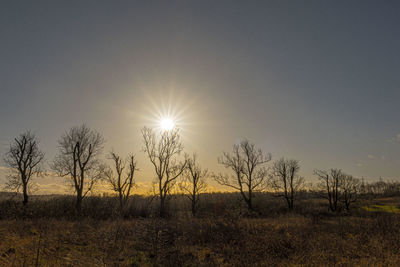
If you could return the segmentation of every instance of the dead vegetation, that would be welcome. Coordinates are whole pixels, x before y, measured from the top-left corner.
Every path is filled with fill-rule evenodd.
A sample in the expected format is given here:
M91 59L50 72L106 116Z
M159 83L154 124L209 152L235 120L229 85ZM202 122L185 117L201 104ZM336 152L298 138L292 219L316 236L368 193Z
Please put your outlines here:
M376 198L355 203L352 214L344 213L333 213L327 209L326 200L310 196L302 198L292 211L288 211L284 200L265 194L256 195L254 208L258 213L249 213L246 205L242 202L239 194L202 194L198 212L195 218L191 216L190 203L182 196L177 196L170 201L168 207L168 218L158 217L157 201L150 202L148 198L134 196L127 207L127 217L123 219L113 212L119 205L118 198L88 197L83 201L81 217L76 217L72 212L68 213L74 206L74 198L57 196L51 198L37 197L32 199L26 214L11 212L19 210L15 205L23 205L20 201L1 201L0 240L0 265L9 266L233 266L280 266L297 264L309 266L356 265L360 266L371 265L399 266L400 260L400 214L383 209L370 211L364 207L389 206L400 207L400 197Z

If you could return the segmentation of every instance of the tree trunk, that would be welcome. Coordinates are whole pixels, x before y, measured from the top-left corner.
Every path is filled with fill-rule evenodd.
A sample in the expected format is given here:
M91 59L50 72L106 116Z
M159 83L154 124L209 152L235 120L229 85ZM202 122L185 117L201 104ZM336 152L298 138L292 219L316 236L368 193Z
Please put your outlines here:
M27 205L28 201L27 184L24 183L23 186L23 204L24 206Z
M124 201L123 196L121 191L120 189L119 194L120 209L121 214L122 214L124 206Z
M163 217L161 218L165 217L166 213L165 215L165 197L161 195L160 198L160 209L159 213L160 217Z
M347 198L345 201L345 206L347 213L349 210L350 202Z
M289 210L293 210L293 199L290 197L287 198L288 208Z
M248 198L245 193L241 188L240 192L244 200L248 206L248 210L251 211L253 211L252 200L252 192L250 191L248 191Z
M82 192L80 191L77 192L76 206L76 210L79 216L81 214L82 200Z
M330 209L333 213L335 210L334 206L333 201L334 203L333 199L333 195L328 194L329 206Z
M192 203L192 207L191 208L192 212L192 216L195 217L196 213L196 201L193 197Z
M248 210L251 211L253 211L252 200L250 197L247 202L248 206Z
M290 190L290 205L289 209L292 210L293 210L294 206L294 193L293 182L293 178L291 179Z
M334 205L330 200L330 209L333 213L335 210L335 209Z

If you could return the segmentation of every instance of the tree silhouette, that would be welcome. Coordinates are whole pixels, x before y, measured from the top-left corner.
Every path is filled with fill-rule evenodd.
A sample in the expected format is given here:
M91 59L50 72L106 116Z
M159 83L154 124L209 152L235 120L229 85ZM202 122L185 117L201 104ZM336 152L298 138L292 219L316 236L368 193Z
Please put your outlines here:
M129 198L131 193L131 189L135 186L134 175L137 170L137 163L135 159L134 155L130 155L125 161L118 155L114 152L110 152L110 158L113 162L114 171L110 168L106 171L105 176L106 180L111 186L114 191L117 192L120 206L120 212L123 213L124 208ZM129 167L124 173L125 168L128 163Z
M182 161L178 163L177 158L183 150L183 146L179 132L179 129L175 128L171 130L160 132L158 137L151 128L144 127L142 130L142 134L144 143L143 151L146 153L154 167L156 174L158 186L158 193L160 200L160 216L163 217L166 215L166 201L179 176L182 174L186 167L187 162L186 158Z
M23 198L23 205L25 206L28 202L28 189L32 176L40 174L41 169L40 165L44 158L44 153L39 148L39 142L35 135L29 131L26 131L18 136L10 145L10 147L4 158L5 163L12 169L5 187L14 190L19 190L22 186Z
M98 159L103 149L104 139L97 131L91 129L84 124L80 126L70 128L59 140L59 153L56 157L52 165L52 169L56 171L60 176L65 177L71 180L76 193L76 209L80 214L82 201L87 194L91 191L96 181L100 180L104 174L105 167Z
M279 196L284 197L290 210L293 210L294 206L294 202L295 196L298 191L304 184L304 178L298 175L300 168L299 164L297 160L290 160L282 158L278 160L273 164L271 179L271 186L278 192L283 194Z
M357 199L358 194L360 190L360 180L356 178L355 178L351 175L343 175L340 182L340 186L342 198L341 199L342 202L345 206L346 211L349 211L351 203L355 202Z
M320 180L319 189L321 189L324 194L322 196L327 199L329 203L329 207L331 211L337 211L339 202L341 195L340 190L340 186L341 181L345 175L340 169L330 169L330 171L316 170L315 169L314 173L318 178Z
M205 192L207 185L205 179L208 175L208 169L203 170L197 162L197 157L195 153L193 156L187 160L187 167L183 174L184 179L179 185L180 188L185 195L191 202L191 211L193 216L195 216L197 211L199 200L199 194Z
M231 153L224 152L222 157L218 158L218 162L227 168L232 170L235 173L231 176L222 174L213 175L213 177L219 184L233 188L239 191L247 205L249 210L253 210L253 195L255 191L259 191L265 188L265 183L267 179L267 170L263 165L271 160L271 154L264 154L261 149L256 149L254 144L247 139L240 141L240 145L234 145Z

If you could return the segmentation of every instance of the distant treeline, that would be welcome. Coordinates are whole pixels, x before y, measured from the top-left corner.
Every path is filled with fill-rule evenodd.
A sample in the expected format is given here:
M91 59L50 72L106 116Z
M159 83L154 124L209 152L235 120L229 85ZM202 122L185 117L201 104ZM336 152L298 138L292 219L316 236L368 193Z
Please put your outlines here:
M214 173L200 166L196 154L190 155L184 152L184 148L178 128L162 131L144 127L141 132L143 139L142 150L147 156L153 168L156 179L153 185L152 196L143 199L156 203L159 217L165 217L168 213L170 199L175 195L181 195L187 198L193 218L197 215L202 198L208 187L207 181L210 179L237 192L249 213L258 213L261 206L255 204L260 195L271 195L282 198L288 210L294 210L299 200L315 196L325 198L330 212L349 211L352 204L361 197L370 195L393 196L400 195L400 182L379 181L367 183L363 180L346 173L339 169L315 170L314 174L318 179L319 183L306 187L306 179L299 175L300 167L299 160L282 158L272 161L271 153L265 153L248 139L243 139L237 144L233 144L231 152L223 152L217 161L228 170L224 173ZM128 206L132 207L132 197L136 192L136 174L140 169L133 153L124 158L114 151L103 154L104 139L101 134L85 125L81 125L67 130L59 139L58 153L50 164L49 169L70 181L75 193L75 213L79 216L82 212L83 200L91 194L98 181L105 181L116 194L118 203L115 212L122 216L126 215ZM45 154L40 150L38 138L30 131L26 131L14 139L4 157L4 161L10 170L5 188L22 194L22 202L25 212L29 199L29 190L32 184L32 178L45 174L44 162Z
M366 183L362 180L359 191L361 195L374 195L391 197L394 196L400 196L400 182L398 181L384 181L381 177L378 181Z

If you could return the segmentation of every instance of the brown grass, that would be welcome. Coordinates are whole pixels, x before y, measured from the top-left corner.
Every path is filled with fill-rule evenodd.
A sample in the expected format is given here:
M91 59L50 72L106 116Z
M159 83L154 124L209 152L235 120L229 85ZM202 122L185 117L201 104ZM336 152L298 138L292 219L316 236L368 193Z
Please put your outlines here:
M45 218L27 219L21 218L0 220L0 265L5 266L196 266L285 266L289 265L318 266L348 265L353 266L400 266L400 214L384 212L369 212L361 208L366 202L356 206L352 215L323 213L321 209L327 204L320 200L309 200L303 201L297 211L290 213L284 211L284 206L269 208L273 216L245 214L243 210L230 210L223 197L219 196L203 204L203 210L200 218L192 218L182 211L175 209L169 219L161 219L147 215L143 219L139 216L126 219L111 217L107 219L94 219L89 216L81 219L62 218ZM399 206L399 198L384 199L385 204ZM208 210L213 202L214 210ZM268 208L264 207L261 212L267 212ZM376 199L370 203L380 203Z

